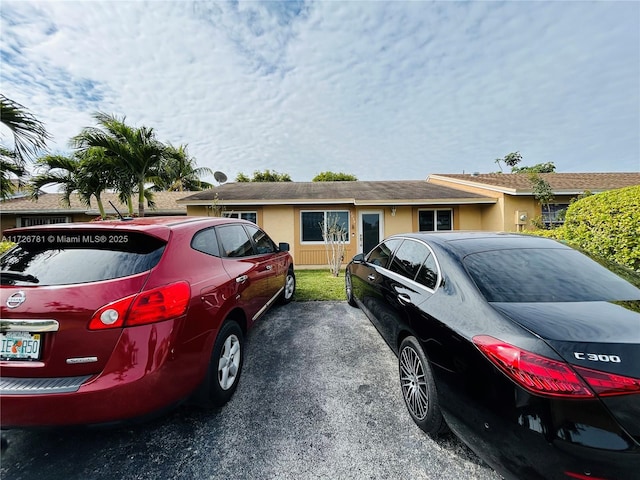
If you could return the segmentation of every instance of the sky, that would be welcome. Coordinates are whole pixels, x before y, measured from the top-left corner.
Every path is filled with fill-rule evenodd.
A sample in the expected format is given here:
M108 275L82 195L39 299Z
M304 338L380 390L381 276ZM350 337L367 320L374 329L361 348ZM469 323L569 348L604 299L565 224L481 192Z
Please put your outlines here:
M240 173L269 170L290 175L293 181L309 181L324 171L349 173L361 180L417 180L435 174L500 171L495 160L517 150L522 156L522 166L553 162L558 172L640 172L640 2L498 1L257 1L57 1L41 2L1 0L0 7L0 93L24 106L42 122L52 137L48 144L51 153L70 154L69 140L85 127L96 126L95 112L114 114L133 126L153 128L161 142L186 146L198 165L225 173L230 182ZM4 129L2 143L12 141Z

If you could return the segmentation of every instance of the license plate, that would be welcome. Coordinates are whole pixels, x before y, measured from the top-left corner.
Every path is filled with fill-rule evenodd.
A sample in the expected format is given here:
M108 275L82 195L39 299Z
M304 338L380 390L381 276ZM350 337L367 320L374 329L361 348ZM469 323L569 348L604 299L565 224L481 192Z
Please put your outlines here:
M12 360L17 359L36 360L40 358L41 334L37 333L33 334L28 332L13 331L0 334L0 358Z

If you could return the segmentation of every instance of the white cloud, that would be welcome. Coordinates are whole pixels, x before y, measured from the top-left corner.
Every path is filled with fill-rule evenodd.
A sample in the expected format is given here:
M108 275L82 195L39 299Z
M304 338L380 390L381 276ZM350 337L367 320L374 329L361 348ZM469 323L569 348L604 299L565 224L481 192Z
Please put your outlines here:
M418 179L429 174L496 170L494 159L518 149L527 164L555 161L559 171L640 171L640 3L508 2L146 2L3 2L0 77L2 93L28 107L54 135L53 149L64 150L70 137L93 123L91 115L98 110L126 117L129 123L153 127L163 141L188 145L199 165L226 172L229 177L267 168L290 174L294 180L307 181L323 170L351 172L361 179Z

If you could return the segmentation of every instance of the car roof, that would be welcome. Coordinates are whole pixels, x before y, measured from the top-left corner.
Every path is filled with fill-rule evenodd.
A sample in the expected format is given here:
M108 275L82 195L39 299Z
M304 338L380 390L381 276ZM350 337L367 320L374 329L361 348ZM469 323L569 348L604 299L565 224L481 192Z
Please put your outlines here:
M453 232L420 232L395 235L393 237L409 237L435 244L454 252L461 257L466 255L483 251L514 249L549 248L569 249L569 247L556 240L532 235L504 232L455 231Z

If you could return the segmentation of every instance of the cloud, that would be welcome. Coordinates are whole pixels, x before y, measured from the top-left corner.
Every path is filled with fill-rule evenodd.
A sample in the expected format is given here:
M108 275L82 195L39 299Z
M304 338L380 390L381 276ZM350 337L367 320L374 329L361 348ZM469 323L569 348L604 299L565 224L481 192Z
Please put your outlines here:
M28 107L54 135L53 149L65 150L69 138L93 123L92 114L98 110L126 117L129 123L154 127L160 138L175 145L188 144L199 165L226 172L231 180L239 172L269 169L290 174L294 180L305 181L325 170L349 172L361 179L418 179L433 173L495 170L494 159L516 150L522 152L524 165L553 161L560 171L640 171L640 3L508 2L118 2L3 2L0 76L2 93Z

